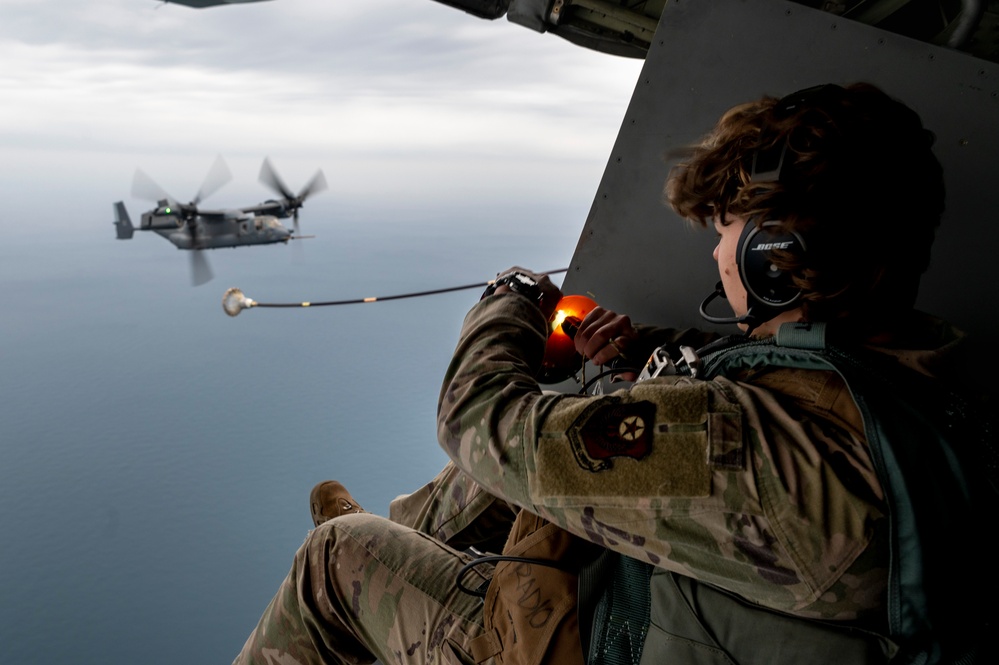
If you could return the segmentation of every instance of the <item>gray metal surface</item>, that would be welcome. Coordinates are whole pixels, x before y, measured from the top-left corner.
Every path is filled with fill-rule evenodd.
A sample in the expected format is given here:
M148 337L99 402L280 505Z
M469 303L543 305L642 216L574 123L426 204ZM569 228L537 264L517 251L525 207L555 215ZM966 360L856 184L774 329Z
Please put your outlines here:
M668 4L577 246L564 286L565 293L589 293L603 306L629 314L638 322L710 328L697 314L697 306L719 279L711 257L715 233L691 228L662 203L662 187L671 164L664 156L671 150L695 141L731 106L767 94L778 96L819 83L869 81L916 109L937 136L935 151L946 169L947 209L935 246L931 268L924 278L919 307L948 319L989 342L999 341L994 280L999 233L993 193L999 162L999 65L793 4L771 0L713 0L709 2L676 2Z

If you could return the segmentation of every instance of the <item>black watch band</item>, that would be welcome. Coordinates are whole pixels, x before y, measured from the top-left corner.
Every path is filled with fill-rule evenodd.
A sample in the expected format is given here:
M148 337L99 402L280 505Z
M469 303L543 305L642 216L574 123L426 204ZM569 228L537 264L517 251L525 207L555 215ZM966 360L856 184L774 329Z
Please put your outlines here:
M482 298L493 295L498 287L506 285L511 291L525 296L535 302L539 302L543 296L543 292L537 280L527 274L519 272L512 272L498 278L484 290Z

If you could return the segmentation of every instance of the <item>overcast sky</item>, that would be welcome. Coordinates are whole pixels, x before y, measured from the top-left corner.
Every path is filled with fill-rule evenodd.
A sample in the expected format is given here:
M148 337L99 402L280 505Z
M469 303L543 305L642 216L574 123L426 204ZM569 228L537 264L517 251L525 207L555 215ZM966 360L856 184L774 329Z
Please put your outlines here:
M192 653L233 656L280 579L309 522L300 505L318 473L360 479L354 493L368 508L384 514L390 497L423 484L444 462L434 439L435 394L472 293L306 312L263 310L231 320L219 307L224 288L236 285L263 302L356 298L480 282L514 263L545 270L568 265L642 63L599 54L509 23L483 21L429 0L277 0L199 10L145 0L0 0L0 346L6 350L0 387L0 531L13 546L0 547L0 586L13 601L0 604L0 622L14 638L0 644L1 662L157 663L182 661ZM318 237L291 247L256 247L209 252L216 280L192 289L185 255L151 233L118 242L112 226L112 201L125 200L135 221L148 204L129 195L137 166L182 202L193 197L216 155L224 155L235 179L204 203L220 207L251 205L271 196L256 180L265 155L296 191L321 167L331 187L302 211L302 229ZM71 526L51 516L65 514L65 495L52 487L72 487ZM134 590L136 580L157 591L155 604Z
M319 166L325 170L334 198L356 206L376 197L382 205L408 206L462 197L486 204L510 195L559 200L591 199L642 63L596 53L502 20L487 22L429 0L279 0L198 10L146 0L98 0L75 3L5 0L0 11L0 152L0 192L16 206L34 191L57 189L72 201L91 194L95 201L128 200L133 172L139 166L179 200L193 196L216 154L225 156L235 176L234 182L209 202L220 206L256 203L264 193L256 179L262 157L269 154L290 186L297 190Z
M0 622L16 638L0 644L1 662L175 662L200 648L232 658L275 586L309 522L299 505L318 472L370 479L353 491L371 509L384 513L389 499L428 480L444 461L433 439L436 392L461 322L476 293L308 312L264 310L232 320L219 307L224 288L236 285L263 302L356 298L485 281L514 262L542 270L567 266L626 109L641 63L599 54L500 20L489 23L429 0L276 0L199 10L145 0L0 0L0 345L7 350L0 387L0 530L15 547L0 548L0 586L14 601L0 604ZM292 247L251 247L209 253L216 280L191 288L186 255L149 232L121 243L112 228L112 202L124 199L135 222L148 204L129 195L137 166L182 202L193 197L218 153L227 160L235 180L205 201L206 206L246 206L272 196L256 180L266 155L296 191L321 167L330 188L302 211L302 230L318 237ZM73 488L73 527L50 517L65 510L65 495L49 491L53 484ZM135 579L161 591L152 605L133 594ZM47 546L40 556L36 543L58 541L73 551ZM55 641L44 626L66 627Z

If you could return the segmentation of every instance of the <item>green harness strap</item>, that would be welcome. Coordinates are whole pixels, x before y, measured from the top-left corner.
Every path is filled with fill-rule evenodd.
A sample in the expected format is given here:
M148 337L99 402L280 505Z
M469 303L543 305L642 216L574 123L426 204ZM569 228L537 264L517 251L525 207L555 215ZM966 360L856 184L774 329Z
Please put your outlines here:
M607 576L597 578L592 567L588 579L586 569L580 574L581 598L585 586L587 590L599 588L603 591L594 609L592 625L602 627L593 636L588 649L587 665L639 665L649 625L650 601L650 580L653 569L652 565L607 550L607 556L598 568L613 581L607 585ZM585 623L581 619L581 631Z

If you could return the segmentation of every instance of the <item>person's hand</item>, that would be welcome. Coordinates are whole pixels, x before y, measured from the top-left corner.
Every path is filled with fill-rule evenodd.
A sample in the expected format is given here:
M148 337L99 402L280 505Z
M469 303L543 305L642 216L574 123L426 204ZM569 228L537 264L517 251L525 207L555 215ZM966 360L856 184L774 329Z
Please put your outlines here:
M629 346L637 339L638 334L627 316L597 306L582 321L574 337L574 343L577 351L596 365L604 365L619 357L626 362L634 360L627 356ZM630 380L626 374L621 377Z
M512 273L521 273L537 281L538 286L541 290L541 297L536 303L547 320L550 320L558 303L562 297L562 293L558 287L552 283L547 275L540 275L526 269L515 266L500 273L497 280ZM513 291L508 285L501 285L495 289L494 293L499 294Z

